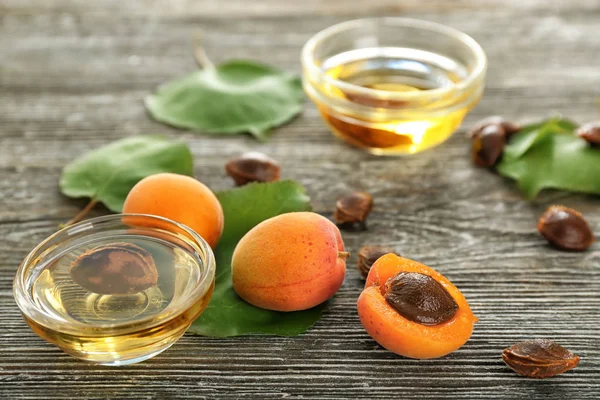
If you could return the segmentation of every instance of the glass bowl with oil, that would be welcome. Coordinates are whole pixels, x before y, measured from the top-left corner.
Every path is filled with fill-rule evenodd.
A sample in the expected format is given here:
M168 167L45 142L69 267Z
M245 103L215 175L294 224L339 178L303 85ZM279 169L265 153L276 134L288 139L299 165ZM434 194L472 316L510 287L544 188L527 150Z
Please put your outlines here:
M215 274L215 260L210 246L190 228L165 218L139 214L120 214L91 219L62 229L39 244L24 260L17 271L14 282L14 296L25 320L36 334L74 357L101 364L114 366L136 363L152 357L167 349L180 338L206 307L213 291Z
M324 120L333 133L353 145L377 155L396 154L414 154L440 144L449 138L458 127L467 113L479 100L483 91L487 61L484 51L474 39L455 29L432 22L404 18L384 17L348 21L330 27L318 33L307 42L302 51L303 85L308 95L316 104Z

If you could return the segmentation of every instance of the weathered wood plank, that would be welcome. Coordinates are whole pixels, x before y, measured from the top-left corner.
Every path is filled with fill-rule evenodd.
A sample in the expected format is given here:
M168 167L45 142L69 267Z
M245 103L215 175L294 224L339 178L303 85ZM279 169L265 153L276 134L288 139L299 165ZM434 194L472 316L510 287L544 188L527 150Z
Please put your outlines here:
M135 0L124 3L117 0L106 0L92 4L83 0L62 0L58 2L42 2L38 0L3 0L2 6L16 13L53 13L122 14L124 19L128 16L145 15L167 17L172 16L201 15L221 18L242 18L262 16L294 16L335 15L362 16L372 14L387 14L403 12L419 12L430 11L444 13L453 12L466 13L476 10L482 10L496 13L508 10L522 10L530 13L539 12L571 12L574 8L576 12L597 10L598 0L579 0L575 6L560 0L531 0L527 1L511 0L457 0L450 2L442 0L433 0L426 2L415 0L405 0L401 2L393 0L383 0L365 3L361 0L334 1L308 0L301 2L282 2L278 0L264 0L249 2L243 0L211 1L177 0L170 2L169 7L165 7L164 2L157 0Z
M561 203L583 211L594 228L600 226L597 197L548 191L533 202L525 202L512 183L470 164L464 130L438 149L410 158L376 158L346 147L327 132L313 106L308 101L303 115L281 129L264 145L248 137L220 138L200 136L164 127L147 119L141 100L155 85L195 68L190 49L190 37L197 27L206 31L206 47L216 62L232 57L257 59L299 72L299 50L311 34L333 23L363 15L402 15L444 22L472 34L486 49L490 62L486 95L464 125L491 114L502 114L527 122L559 112L581 122L597 117L599 33L600 1L471 1L320 1L284 2L275 0L245 1L163 1L0 0L0 287L0 397L13 399L128 398L350 398L597 399L600 395L600 332L600 246L582 254L552 251L535 231L536 218L548 204ZM362 285L352 256L346 281L324 316L310 332L296 338L252 337L217 339L187 336L166 352L142 364L116 369L93 366L73 359L38 338L26 327L11 296L12 277L23 256L85 203L61 197L56 186L62 166L77 155L120 137L161 131L189 142L196 160L196 176L217 190L232 187L222 168L227 159L249 149L259 149L281 161L284 177L302 181L312 198L315 210L329 217L337 195L357 188L373 193L376 203L367 231L343 233L348 248L354 253L366 242L395 246L400 252L438 268L462 289L480 320L471 340L460 350L443 359L418 361L397 357L378 346L364 331L354 309ZM546 382L516 377L501 361L500 351L518 340L545 336L559 341L583 357L579 368Z

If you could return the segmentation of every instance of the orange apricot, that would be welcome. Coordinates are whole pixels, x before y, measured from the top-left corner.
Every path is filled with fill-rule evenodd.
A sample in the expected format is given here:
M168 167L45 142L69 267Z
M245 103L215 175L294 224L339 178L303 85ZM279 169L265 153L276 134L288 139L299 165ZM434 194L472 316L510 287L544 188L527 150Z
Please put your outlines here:
M216 246L222 234L224 221L223 210L217 198L209 188L194 178L187 176L169 173L159 173L145 178L138 182L130 191L125 201L123 209L123 213L151 214L167 218L187 226L203 237L212 248Z
M365 287L358 300L357 307L361 323L372 338L385 348L397 354L410 358L425 359L442 357L460 348L471 336L474 324L477 320L461 292L445 277L433 269L420 263L392 254L387 254L378 259L373 265L368 275ZM436 296L449 295L448 299L442 299L446 306L437 302L431 303L438 313L429 314L425 311L416 309L423 306L428 291L436 292ZM398 280L409 276L422 278L424 291L410 293L411 287L410 282L404 281L394 287ZM395 298L391 295L390 290L398 290ZM417 300L412 305L410 296L416 296ZM403 300L402 289L407 293Z
M239 296L249 303L262 308L280 311L295 311L311 308L333 297L343 283L348 253L344 252L344 245L339 229L328 219L312 212L296 212L279 215L264 221L253 228L240 240L234 251L232 259L232 278L233 288Z

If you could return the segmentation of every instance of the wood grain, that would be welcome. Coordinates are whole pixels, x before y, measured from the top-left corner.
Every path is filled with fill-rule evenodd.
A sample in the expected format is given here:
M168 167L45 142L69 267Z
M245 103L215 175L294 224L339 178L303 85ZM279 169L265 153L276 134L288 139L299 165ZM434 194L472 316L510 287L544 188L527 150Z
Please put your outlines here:
M247 137L223 138L200 136L164 127L147 119L141 100L155 85L194 69L190 37L197 28L204 30L208 52L216 62L231 58L253 58L299 72L299 52L304 42L315 32L341 20L369 15L399 15L440 21L465 31L481 42L490 60L487 89L481 104L468 116L465 126L489 114L501 114L526 123L559 113L582 122L599 117L595 99L599 95L600 1L404 1L384 0L376 2L329 0L285 1L165 1L0 0L0 321L0 397L10 399L296 398L511 399L600 399L600 268L600 244L583 253L566 253L550 249L535 230L536 219L547 205L559 203L581 210L597 232L600 223L599 198L548 191L533 202L524 201L512 183L471 165L463 127L447 144L412 158L376 158L345 146L331 136L308 101L303 115L280 129L266 145ZM232 186L222 167L230 157L257 148L281 162L284 177L298 180L306 186L317 212L330 217L337 196L353 189L367 190L375 197L375 207L366 232L343 232L352 257L345 284L319 323L307 333L296 338L256 337L213 339L187 335L166 353L141 364L117 369L90 365L73 359L36 337L24 323L12 298L12 277L26 253L75 213L84 203L63 198L56 187L62 166L81 153L121 137L161 131L188 141L196 159L196 176L218 191ZM403 254L439 269L463 291L480 320L470 341L462 349L442 359L418 361L401 358L382 349L363 331L354 308L362 284L355 267L357 250L366 243L394 246ZM527 380L516 375L501 362L501 350L517 341L536 337L553 338L583 358L577 369L547 381Z

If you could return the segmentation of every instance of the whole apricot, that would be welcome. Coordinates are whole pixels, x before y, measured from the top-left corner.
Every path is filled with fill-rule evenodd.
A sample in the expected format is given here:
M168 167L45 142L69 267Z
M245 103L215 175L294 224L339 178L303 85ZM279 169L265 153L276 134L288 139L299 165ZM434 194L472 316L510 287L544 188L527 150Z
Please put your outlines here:
M333 297L343 283L348 253L344 252L344 245L339 229L327 219L315 213L309 212L295 212L280 215L264 221L253 228L240 240L234 251L232 261L232 276L233 288L239 296L249 303L262 308L280 311L295 311L311 308Z
M358 300L357 308L361 323L372 338L385 348L397 354L410 358L425 359L442 357L460 348L471 336L474 324L477 320L463 295L449 280L433 269L420 263L392 254L387 254L378 259L373 265L368 275L365 287Z
M224 221L223 210L217 198L209 188L194 178L187 176L169 173L159 173L145 178L140 181L131 189L124 203L123 212L128 213L149 214L164 217L188 226L206 240L209 245L214 248L217 244L222 234Z

